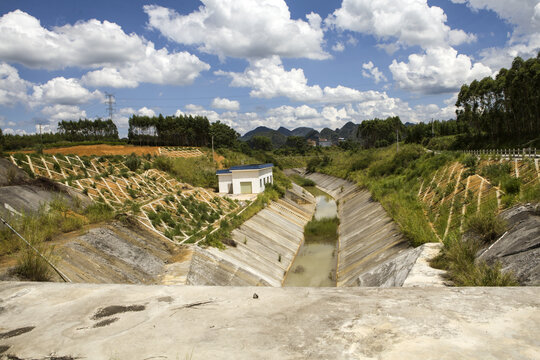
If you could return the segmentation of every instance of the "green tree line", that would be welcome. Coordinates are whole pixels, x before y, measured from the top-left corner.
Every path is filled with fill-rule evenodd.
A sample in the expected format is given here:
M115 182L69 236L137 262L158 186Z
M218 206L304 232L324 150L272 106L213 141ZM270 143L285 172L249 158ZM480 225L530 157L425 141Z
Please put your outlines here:
M111 141L118 140L118 129L112 120L107 120L97 119L95 120L81 119L78 121L60 121L58 124L58 133L62 136L63 140L70 141L91 141L100 140Z
M72 142L101 141L114 142L118 142L118 131L116 125L110 120L105 120L97 119L95 120L81 119L77 121L61 121L58 125L58 131L54 133L32 134L23 135L13 134L3 134L0 128L0 148L7 150L16 150L28 148L33 148L41 144L53 146L54 144L63 145L67 145Z
M137 145L184 146L210 146L212 137L214 137L214 145L217 147L233 147L237 141L239 134L233 129L227 125L218 121L211 124L207 118L203 116L182 115L178 116L165 116L161 115L152 117L135 115L130 117L129 121L128 138L131 143Z
M389 117L385 119L380 119L376 118L371 120L363 120L358 127L357 134L363 147L367 148L378 147L384 147L396 142L396 131L401 138L406 136L407 131L399 116Z
M468 133L475 137L483 137L497 143L504 139L526 139L530 140L540 136L540 51L536 58L531 58L525 61L520 57L515 58L510 69L501 68L495 78L489 77L462 86L457 99L457 120Z

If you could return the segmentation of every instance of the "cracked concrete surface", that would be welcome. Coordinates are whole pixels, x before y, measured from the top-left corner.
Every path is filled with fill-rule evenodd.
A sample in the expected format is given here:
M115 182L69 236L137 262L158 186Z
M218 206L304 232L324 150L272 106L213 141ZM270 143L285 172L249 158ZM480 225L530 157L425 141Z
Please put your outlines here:
M0 341L4 356L13 355L22 358L43 358L51 354L92 359L142 359L151 358L176 359L366 359L540 359L540 288L315 288L205 287L37 283L20 283L0 282L0 333L36 326L31 330ZM118 308L135 308L141 311L114 312L97 320L93 317L99 310L113 307Z

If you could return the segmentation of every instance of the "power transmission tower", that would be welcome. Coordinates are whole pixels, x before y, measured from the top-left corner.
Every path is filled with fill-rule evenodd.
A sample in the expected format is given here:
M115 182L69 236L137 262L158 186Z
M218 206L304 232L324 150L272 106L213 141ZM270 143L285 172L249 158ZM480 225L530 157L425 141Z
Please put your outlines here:
M44 119L38 118L40 119L35 119L36 125L39 126L40 141L41 145L43 145L42 128L42 126L49 122Z
M107 101L106 99L107 108L109 116L109 119L112 120L113 114L113 106L115 103L115 99L113 94L106 93Z

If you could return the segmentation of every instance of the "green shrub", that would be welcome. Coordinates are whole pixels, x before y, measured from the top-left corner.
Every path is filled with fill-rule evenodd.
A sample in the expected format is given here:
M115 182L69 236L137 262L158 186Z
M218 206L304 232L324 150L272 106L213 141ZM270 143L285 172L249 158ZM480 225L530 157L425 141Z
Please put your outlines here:
M467 168L473 168L477 166L478 160L476 156L468 154L463 157L460 162Z
M500 164L493 164L487 165L482 169L481 174L485 177L489 179L491 183L496 185L503 182L503 180L507 179L510 175L511 167L509 163L505 162Z
M494 212L485 211L481 211L471 216L466 220L465 229L468 231L472 231L480 237L484 243L490 243L496 239L503 234L507 227L507 224L502 220L495 216Z
M319 242L335 242L337 239L337 230L339 223L337 216L333 218L314 219L307 223L304 229L305 243Z
M370 154L369 155L363 156L361 158L354 160L350 167L350 171L354 171L363 170L367 169L373 161L374 159L370 152Z
M127 157L125 163L126 167L128 167L130 171L135 171L140 167L141 163L141 159L134 153L133 153Z
M172 159L167 157L159 156L154 159L153 164L152 164L154 168L167 172L171 172L171 171L173 167L173 163Z
M394 171L394 165L391 160L390 162L388 159L382 159L384 160L379 160L375 162L369 167L369 171L368 173L370 177L381 177L385 175L390 174Z
M445 240L443 250L439 256L432 260L431 265L437 268L443 269L447 271L447 277L457 286L513 286L518 285L517 281L512 273L502 273L500 264L489 266L486 262L476 260L476 255L482 246L480 242L473 239L464 241L458 236L450 236Z
M31 249L27 247L27 248L23 250L18 259L15 271L18 275L27 280L34 281L46 281L50 280L52 275L51 268L46 261Z
M313 180L305 178L304 177L300 185L304 187L311 187L316 186L315 182Z
M521 200L525 202L529 202L540 203L540 183L537 183L533 185L528 187L524 188L521 194Z
M519 194L520 190L521 183L520 179L512 177L509 177L502 180L502 189L508 194Z
M85 214L88 219L91 223L103 221L112 219L115 214L114 209L108 205L104 203L95 203L85 208Z
M307 171L311 173L316 172L318 167L321 165L322 161L318 156L317 158L313 158L308 161L307 166Z

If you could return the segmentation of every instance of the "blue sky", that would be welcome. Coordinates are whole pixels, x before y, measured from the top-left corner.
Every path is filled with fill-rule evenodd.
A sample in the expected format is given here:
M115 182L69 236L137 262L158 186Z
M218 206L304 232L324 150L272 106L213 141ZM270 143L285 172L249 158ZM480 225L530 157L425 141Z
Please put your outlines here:
M455 99L461 85L486 76L494 76L500 67L509 67L514 56L535 57L540 47L540 0L505 1L501 0L294 0L114 1L4 1L0 2L0 127L7 133L34 133L38 122L47 130L55 130L58 121L107 116L105 94L112 93L116 101L113 119L125 137L130 114L195 114L207 116L211 121L222 120L242 133L261 125L273 128L307 126L337 128L348 122L397 115L404 121L414 122L454 118Z

